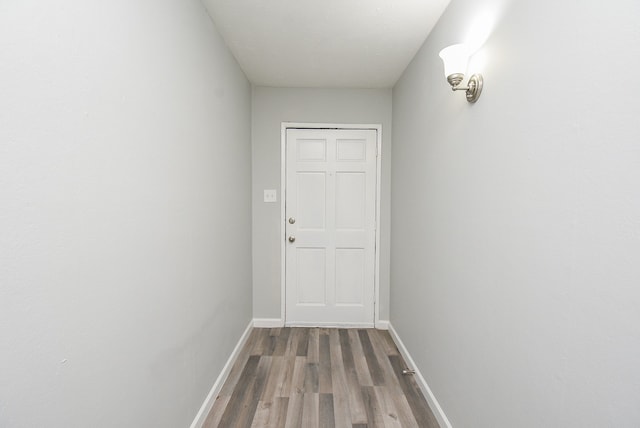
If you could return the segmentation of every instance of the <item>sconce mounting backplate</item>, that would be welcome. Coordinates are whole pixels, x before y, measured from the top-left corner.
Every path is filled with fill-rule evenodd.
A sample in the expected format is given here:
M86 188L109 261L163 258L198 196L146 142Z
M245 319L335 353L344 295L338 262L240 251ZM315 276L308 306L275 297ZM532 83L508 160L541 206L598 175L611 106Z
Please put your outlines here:
M468 102L473 103L477 101L481 94L483 87L483 78L481 74L473 74L469 79L466 92L466 98Z

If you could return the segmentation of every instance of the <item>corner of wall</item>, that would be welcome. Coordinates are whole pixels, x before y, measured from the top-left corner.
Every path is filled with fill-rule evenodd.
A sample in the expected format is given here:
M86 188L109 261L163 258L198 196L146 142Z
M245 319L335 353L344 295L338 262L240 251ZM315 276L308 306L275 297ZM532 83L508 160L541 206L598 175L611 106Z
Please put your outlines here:
M247 341L254 325L254 320L250 321L228 359L197 414L189 428L201 428L204 424L214 404L216 399L232 369L240 353Z
M393 327L389 322L388 326L389 332L406 364L415 371L415 378L417 383L426 399L428 404L437 420L441 428L452 428L452 426L436 398L419 369L416 365L408 350Z

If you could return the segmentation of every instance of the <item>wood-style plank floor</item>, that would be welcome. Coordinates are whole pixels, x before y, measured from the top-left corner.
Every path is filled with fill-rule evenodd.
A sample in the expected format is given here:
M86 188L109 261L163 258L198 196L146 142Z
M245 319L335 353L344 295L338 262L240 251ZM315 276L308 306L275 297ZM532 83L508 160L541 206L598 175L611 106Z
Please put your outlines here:
M388 332L370 329L279 328L275 329L254 329L215 402L203 427L290 428L342 428L405 427L438 428L438 424L412 375L402 375L405 364Z

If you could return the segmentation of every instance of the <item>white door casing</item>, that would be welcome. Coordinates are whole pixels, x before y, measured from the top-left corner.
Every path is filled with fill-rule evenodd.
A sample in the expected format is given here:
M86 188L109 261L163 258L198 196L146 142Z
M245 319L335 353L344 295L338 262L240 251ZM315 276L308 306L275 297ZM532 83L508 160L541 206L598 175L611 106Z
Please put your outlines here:
M285 281L286 325L355 325L372 327L374 323L376 244L377 148L378 135L375 129L288 129L285 138L286 152L285 235Z

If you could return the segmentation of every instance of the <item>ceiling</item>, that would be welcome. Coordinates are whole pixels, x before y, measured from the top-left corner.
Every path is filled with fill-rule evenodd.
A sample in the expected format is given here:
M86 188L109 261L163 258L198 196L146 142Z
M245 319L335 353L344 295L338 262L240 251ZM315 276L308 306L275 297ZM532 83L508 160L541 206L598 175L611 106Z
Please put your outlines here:
M283 87L323 87L388 88L394 85L425 39L448 4L450 0L203 0L216 26L250 81L255 85Z

